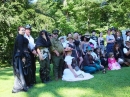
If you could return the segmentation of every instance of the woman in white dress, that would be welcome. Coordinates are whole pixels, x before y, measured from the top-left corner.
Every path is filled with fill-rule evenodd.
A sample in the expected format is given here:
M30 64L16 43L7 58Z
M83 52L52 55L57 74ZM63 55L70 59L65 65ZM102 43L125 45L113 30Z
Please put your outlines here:
M87 80L93 78L94 76L88 73L86 73L80 70L78 66L77 62L74 57L71 56L72 52L72 48L68 47L65 49L66 55L66 56L64 60L68 68L65 69L63 73L62 80L67 81L76 81Z

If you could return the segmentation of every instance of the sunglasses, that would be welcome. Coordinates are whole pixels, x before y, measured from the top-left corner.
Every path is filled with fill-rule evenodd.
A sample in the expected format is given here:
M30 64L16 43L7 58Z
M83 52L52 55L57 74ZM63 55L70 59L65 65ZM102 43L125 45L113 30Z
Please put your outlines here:
M87 52L92 52L92 50L87 50Z
M54 35L58 35L58 33L54 33Z

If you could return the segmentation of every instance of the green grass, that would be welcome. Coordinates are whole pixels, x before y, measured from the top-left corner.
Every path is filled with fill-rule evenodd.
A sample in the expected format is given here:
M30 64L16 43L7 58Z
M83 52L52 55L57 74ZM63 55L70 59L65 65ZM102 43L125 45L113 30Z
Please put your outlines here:
M103 74L100 72L96 74L94 74L94 78L86 81L74 82L66 82L61 80L57 81L53 81L47 84L45 84L41 83L38 72L39 68L39 65L37 65L37 84L31 89L27 92L22 92L14 94L11 93L13 85L14 80L12 67L5 68L1 68L0 71L0 97L130 97L130 67L124 67L120 70L116 71L107 71L107 73L105 74Z

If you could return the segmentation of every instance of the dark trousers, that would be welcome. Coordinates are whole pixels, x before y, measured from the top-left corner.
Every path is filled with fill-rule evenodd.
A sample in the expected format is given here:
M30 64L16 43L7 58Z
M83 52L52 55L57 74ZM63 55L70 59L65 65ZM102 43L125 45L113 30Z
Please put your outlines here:
M40 77L40 78L42 82L47 81L50 79L50 69L51 71L50 66L50 61L48 56L47 58L46 58L43 60L39 60L40 66L40 71L39 69Z
M62 77L63 67L64 62L63 57L62 55L59 56L53 55L52 56L53 70L54 76L55 78Z
M36 58L32 52L30 50L29 52L31 53L29 53L31 57L31 63L32 75L32 84L36 83Z

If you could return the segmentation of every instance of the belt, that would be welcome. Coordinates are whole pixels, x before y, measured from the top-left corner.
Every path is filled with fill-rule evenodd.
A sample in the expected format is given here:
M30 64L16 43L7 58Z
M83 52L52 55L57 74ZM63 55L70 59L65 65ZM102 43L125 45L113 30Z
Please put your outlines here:
M52 52L51 54L57 56L56 53ZM62 53L59 53L59 55L63 55L63 51Z

